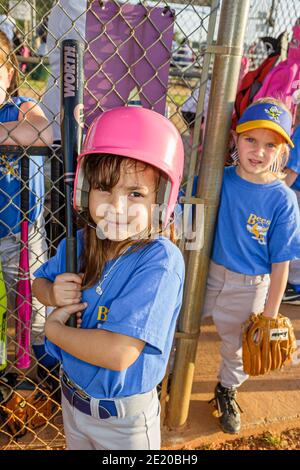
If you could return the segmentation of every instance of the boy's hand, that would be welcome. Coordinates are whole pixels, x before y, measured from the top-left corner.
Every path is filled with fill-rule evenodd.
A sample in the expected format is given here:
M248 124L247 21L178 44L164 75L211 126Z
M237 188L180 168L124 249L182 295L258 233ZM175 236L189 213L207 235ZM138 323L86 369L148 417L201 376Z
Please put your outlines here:
M83 274L68 273L64 273L57 276L52 286L52 292L53 304L59 307L70 305L79 304L81 300L81 294Z

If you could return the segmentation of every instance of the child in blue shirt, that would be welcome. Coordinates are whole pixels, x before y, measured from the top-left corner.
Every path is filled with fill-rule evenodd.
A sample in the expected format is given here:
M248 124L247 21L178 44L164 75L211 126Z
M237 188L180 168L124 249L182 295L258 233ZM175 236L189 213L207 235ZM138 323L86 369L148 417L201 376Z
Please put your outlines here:
M238 154L237 165L225 168L220 203L212 252L212 259L209 271L204 309L204 316L212 315L216 327L221 340L221 356L222 360L219 372L219 382L216 387L214 401L219 413L219 421L223 431L229 433L238 433L240 429L240 414L236 399L237 388L249 377L243 371L241 325L248 319L251 313L262 313L268 317L277 317L288 277L289 261L300 258L300 229L299 212L294 192L285 184L283 171L288 155L288 145L293 146L290 135L292 121L290 113L283 103L272 98L264 98L257 101L246 109L239 121L234 136Z
M0 35L0 145L45 146L52 144L52 134L51 127L42 110L32 98L18 96L18 64L10 43L5 34L1 30ZM0 257L2 261L3 275L6 286L7 296L7 307L9 315L15 315L15 306L16 286L18 279L21 222L24 216L20 211L21 199L21 157L17 156L12 152L0 156ZM27 215L29 222L29 259L31 274L47 257L47 248L43 214L44 190L43 157L39 156L29 157L29 179L28 183L29 197L29 211ZM44 327L45 319L44 308L35 298L33 302L32 327L32 340L34 352L39 360L44 353ZM50 365L54 365L51 357Z
M68 449L100 449L121 450L160 449L160 411L156 388L164 376L182 299L184 276L184 263L180 250L160 231L167 226L175 205L183 170L183 148L180 136L173 124L157 113L142 108L124 107L107 111L94 121L85 140L84 150L78 161L74 199L77 210L83 210L87 221L83 230L78 233L78 258L81 274L66 273L66 243L62 241L55 256L38 269L33 287L35 294L43 304L57 307L46 321L47 351L62 363L61 379L63 420ZM155 203L165 200L166 209L158 226L152 220ZM78 317L78 329L68 327L65 323L75 313Z

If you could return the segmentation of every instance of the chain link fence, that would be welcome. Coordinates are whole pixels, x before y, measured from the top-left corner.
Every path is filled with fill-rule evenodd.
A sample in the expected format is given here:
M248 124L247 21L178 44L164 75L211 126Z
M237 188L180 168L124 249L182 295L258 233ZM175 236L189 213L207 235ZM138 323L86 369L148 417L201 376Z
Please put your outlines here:
M292 28L299 16L299 9L300 5L299 1L295 0L291 2L276 0L265 0L261 1L253 1L251 4L248 22L248 29L246 35L247 42L245 45L245 53L249 59L249 70L255 69L272 51L273 42L266 40L270 38L276 39L281 34L285 34L282 55L282 59L286 59L287 44L291 38ZM265 42L262 38L266 38Z
M159 111L168 116L180 131L185 147L184 185L193 178L201 151L213 66L213 55L206 52L208 43L213 44L215 39L220 5L218 1L137 2L48 0L0 1L0 30L5 32L18 59L18 66L0 36L1 97L0 122L4 124L0 128L0 255L2 263L2 274L0 278L0 354L0 449L59 449L65 446L60 405L60 390L58 367L43 351L43 329L47 309L36 300L25 295L18 283L27 273L19 259L25 245L29 247L30 280L36 269L56 252L57 245L65 233L65 212L62 157L60 141L60 71L59 43L66 38L82 39L85 47L85 115L86 129L94 116L100 112L118 105L139 104ZM245 53L252 56L254 66L263 56L251 47L262 35L276 36L286 29L289 35L299 9L299 1L271 1L254 2L251 8ZM26 364L24 359L27 345L24 339L29 328L28 317L20 315L22 305L31 309L31 345ZM169 375L161 385L162 418L167 404ZM21 230L29 222L28 242L22 238ZM7 406L11 400L13 390L17 396L10 413ZM19 81L13 79L19 72ZM50 126L54 134L52 143ZM3 69L7 75L3 78Z

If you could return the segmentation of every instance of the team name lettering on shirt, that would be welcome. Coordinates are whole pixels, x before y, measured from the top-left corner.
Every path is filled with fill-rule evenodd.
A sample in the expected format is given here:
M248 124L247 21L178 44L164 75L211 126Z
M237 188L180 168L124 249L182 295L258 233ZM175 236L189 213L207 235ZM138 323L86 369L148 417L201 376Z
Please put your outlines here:
M109 309L105 306L99 306L98 311L97 320L102 321L106 321L107 319L107 315L109 311Z
M251 213L247 221L247 231L252 235L251 239L252 238L262 245L266 245L266 236L270 226L271 222L271 220L255 215L257 214Z

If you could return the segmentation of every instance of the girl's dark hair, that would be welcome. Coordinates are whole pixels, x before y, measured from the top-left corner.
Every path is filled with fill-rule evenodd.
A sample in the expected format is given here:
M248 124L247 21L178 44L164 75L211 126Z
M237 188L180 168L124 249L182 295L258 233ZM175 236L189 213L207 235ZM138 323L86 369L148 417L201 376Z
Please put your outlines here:
M19 65L16 57L13 51L12 46L9 40L4 32L0 30L0 66L6 66L9 71L14 70L13 76L9 87L7 91L8 98L11 97L18 96L19 92L18 93L19 81Z
M152 234L150 230L141 240L126 240L121 242L117 242L106 239L99 239L93 227L85 223L84 232L84 247L80 261L80 270L84 273L83 284L84 288L86 289L94 285L100 279L105 263L110 259L112 254L116 257L132 244L136 246L132 249L136 251L152 241ZM149 165L137 161L126 157L115 155L98 155L92 154L84 158L83 165L83 170L91 188L95 189L101 187L105 190L111 190L119 181L121 174L121 169L125 165L127 169L133 167L138 171L144 171ZM160 172L152 166L157 176L156 192L160 183ZM94 223L88 210L86 216L88 223L93 225ZM171 235L174 230L171 229Z

